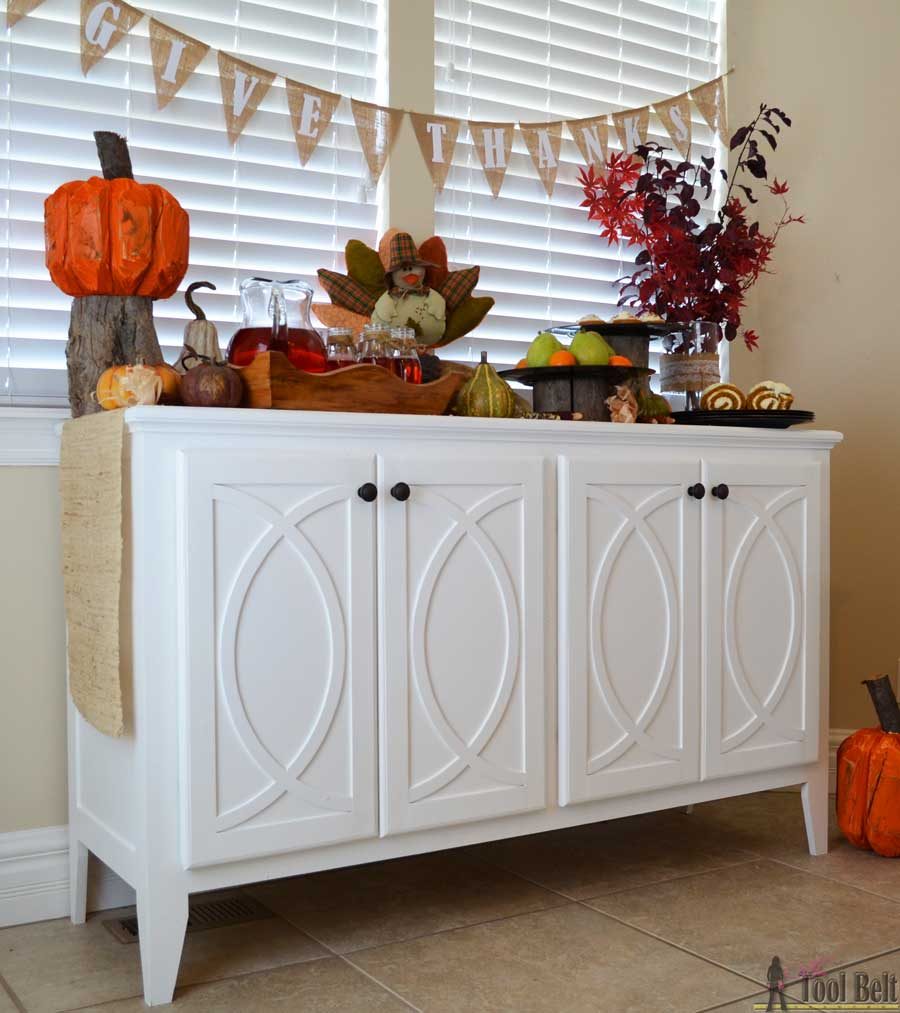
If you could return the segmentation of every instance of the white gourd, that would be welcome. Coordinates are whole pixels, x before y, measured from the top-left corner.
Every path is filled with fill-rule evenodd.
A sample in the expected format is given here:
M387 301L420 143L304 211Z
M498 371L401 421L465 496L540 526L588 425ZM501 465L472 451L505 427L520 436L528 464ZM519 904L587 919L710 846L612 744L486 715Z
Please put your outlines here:
M203 310L196 303L192 297L194 291L199 288L217 289L213 283L202 281L190 284L185 294L185 302L196 317L186 325L184 331L183 349L174 367L181 375L187 372L185 360L196 355L207 358L214 363L220 363L225 361L218 342L218 334L215 324L207 319ZM199 361L205 361L202 357Z

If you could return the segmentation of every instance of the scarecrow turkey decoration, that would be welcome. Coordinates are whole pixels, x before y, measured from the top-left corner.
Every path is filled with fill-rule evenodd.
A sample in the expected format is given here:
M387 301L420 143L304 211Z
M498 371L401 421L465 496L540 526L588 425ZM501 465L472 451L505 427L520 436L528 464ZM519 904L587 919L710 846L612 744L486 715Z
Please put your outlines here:
M349 240L345 250L347 275L323 268L318 271L320 282L332 303L314 303L313 309L320 321L328 327L348 327L357 333L369 322L387 327L412 327L422 345L434 347L442 346L470 332L482 321L495 302L492 298L472 295L481 271L477 266L449 270L446 246L440 237L434 236L417 247L409 234L392 228L382 237L377 251L358 240Z
M408 233L399 232L390 238L388 247L389 253L386 275L390 287L376 302L372 315L372 323L392 327L412 327L421 342L428 345L438 344L446 329L446 301L440 293L425 284L426 269L437 266L420 258L412 238Z

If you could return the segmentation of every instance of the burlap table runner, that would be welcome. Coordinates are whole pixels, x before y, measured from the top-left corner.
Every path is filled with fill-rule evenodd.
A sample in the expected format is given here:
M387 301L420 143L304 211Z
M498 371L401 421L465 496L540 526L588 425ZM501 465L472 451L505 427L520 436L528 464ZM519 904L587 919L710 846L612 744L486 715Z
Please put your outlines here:
M122 578L123 534L122 457L124 434L124 411L101 412L66 422L63 428L60 471L60 487L62 506L62 551L67 629L69 688L74 703L84 718L100 731L115 738L123 735L125 726L120 660L120 599Z

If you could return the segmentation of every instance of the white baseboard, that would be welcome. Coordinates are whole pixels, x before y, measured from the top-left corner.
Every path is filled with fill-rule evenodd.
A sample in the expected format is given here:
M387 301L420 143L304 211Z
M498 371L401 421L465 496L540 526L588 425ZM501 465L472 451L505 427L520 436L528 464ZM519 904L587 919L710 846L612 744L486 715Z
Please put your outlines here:
M69 895L68 830L64 825L0 835L0 927L63 917L69 914ZM132 888L92 856L89 877L88 910L104 910L134 904L134 893Z
M64 421L71 417L68 409L0 407L0 466L56 466L59 462L60 445L59 428Z
M68 880L68 832L66 827L58 826L0 835L0 927L64 917L69 913ZM134 890L92 856L89 877L88 911L105 910L134 904ZM829 791L834 792L837 748L851 730L832 729L829 735Z

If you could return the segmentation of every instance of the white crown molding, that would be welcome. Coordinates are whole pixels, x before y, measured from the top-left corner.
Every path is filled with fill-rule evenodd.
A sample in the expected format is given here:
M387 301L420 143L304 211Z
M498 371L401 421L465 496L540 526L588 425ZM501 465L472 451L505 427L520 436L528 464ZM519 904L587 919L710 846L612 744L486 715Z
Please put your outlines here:
M54 408L44 408L0 407L0 466L56 466L59 462L59 429L62 423L71 417L68 409Z
M63 825L19 832L0 834L0 927L65 917L69 911L68 829ZM91 861L88 910L102 910L133 905L134 891L110 870L98 862Z

